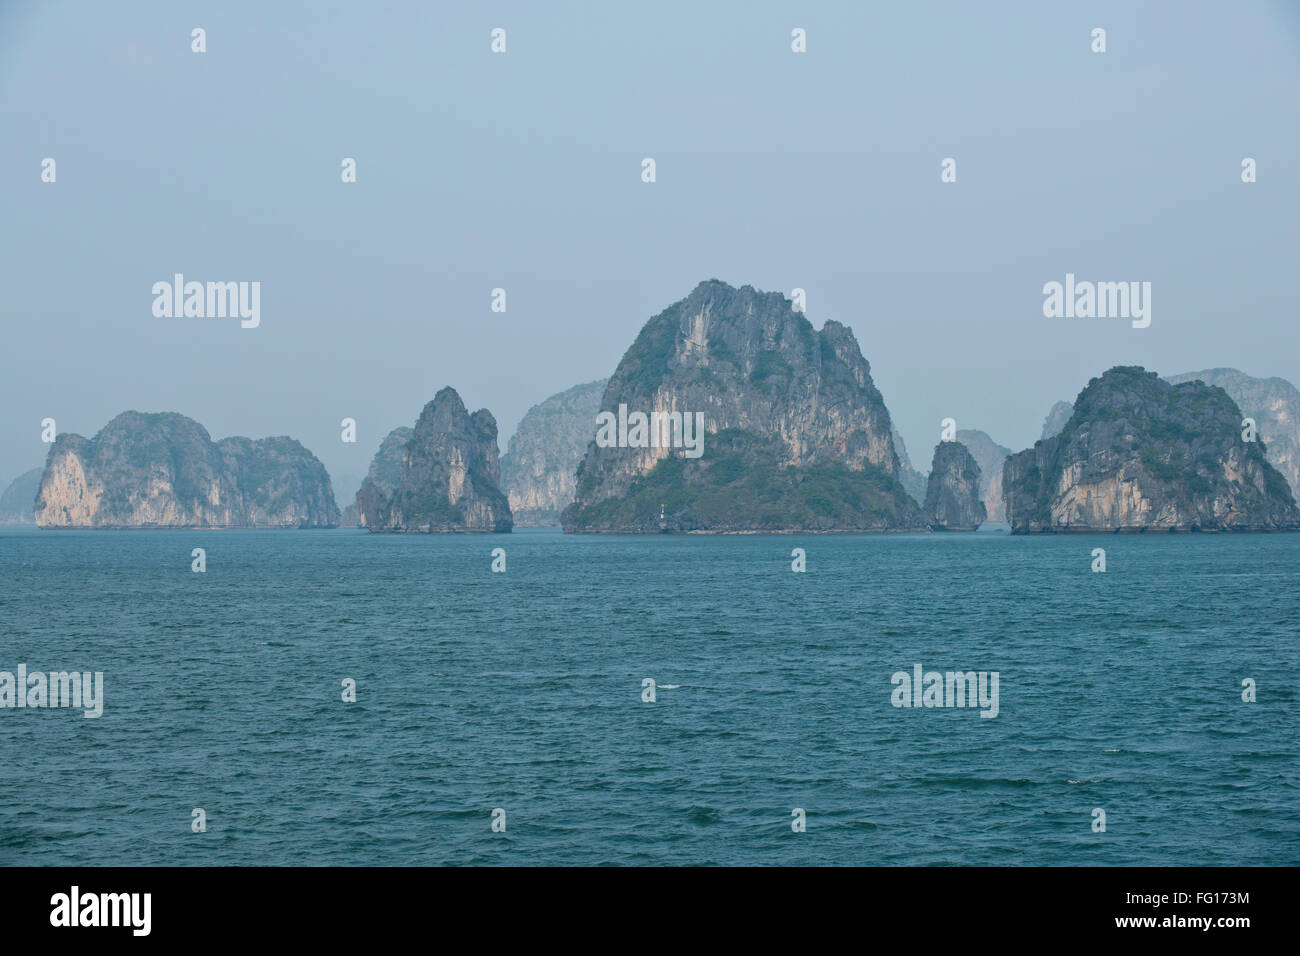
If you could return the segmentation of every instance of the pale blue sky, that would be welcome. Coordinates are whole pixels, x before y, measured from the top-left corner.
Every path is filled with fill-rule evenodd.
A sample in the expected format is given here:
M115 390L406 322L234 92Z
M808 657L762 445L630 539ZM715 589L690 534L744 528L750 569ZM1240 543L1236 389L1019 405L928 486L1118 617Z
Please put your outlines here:
M566 387L610 374L644 321L710 277L769 290L807 289L809 319L850 324L917 464L925 468L944 416L1018 450L1035 440L1049 406L1113 364L1140 363L1165 374L1220 365L1300 381L1296 252L1300 199L1300 5L1266 0L1214 3L570 3L0 2L0 10L0 483L44 461L40 419L89 436L122 409L176 410L200 420L214 436L292 434L341 476L362 475L384 432L412 421L440 386L454 385L471 408L490 407L506 439L528 406ZM1135 331L1124 321L1044 319L1041 286L1069 272L1089 279L1152 281L1152 327ZM263 324L154 318L150 287L179 271L196 280L261 280ZM337 422L347 415L361 423L358 445L341 444ZM939 183L940 160L957 158L958 183ZM489 53L489 31L507 29L508 53ZM357 158L358 183L339 182L342 157ZM1240 182L1241 157L1258 160L1259 182ZM490 289L507 288L508 313L489 311ZM790 30L807 29L808 53L790 53ZM190 53L190 30L206 28L208 53ZM640 182L642 157L657 159L658 183ZM58 183L40 183L40 161L56 158ZM1094 26L1108 30L1108 53L1090 52Z

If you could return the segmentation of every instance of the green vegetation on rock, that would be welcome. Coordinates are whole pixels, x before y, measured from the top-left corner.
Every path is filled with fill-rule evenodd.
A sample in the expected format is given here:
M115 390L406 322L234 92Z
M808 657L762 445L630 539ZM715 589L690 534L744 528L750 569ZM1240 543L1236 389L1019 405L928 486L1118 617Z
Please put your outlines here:
M796 467L781 467L781 445L740 429L728 429L708 436L703 457L691 460L678 455L662 459L652 470L633 481L627 494L566 512L565 519L594 531L817 531L842 530L880 531L898 527L921 527L898 480L872 465L857 471L837 462ZM661 505L666 518L660 525Z

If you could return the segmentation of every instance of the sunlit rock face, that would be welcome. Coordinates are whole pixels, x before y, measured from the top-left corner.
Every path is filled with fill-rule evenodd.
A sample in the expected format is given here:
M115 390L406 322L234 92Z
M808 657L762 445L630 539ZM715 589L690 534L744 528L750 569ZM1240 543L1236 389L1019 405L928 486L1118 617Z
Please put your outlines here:
M50 448L35 507L35 522L43 528L138 528L161 527L282 528L333 527L340 519L328 475L322 463L296 440L283 436L254 440L235 436L214 443L202 425L177 413L144 413L129 411L114 418L91 440L72 433L60 434Z
M566 531L709 531L794 530L812 525L819 530L890 530L925 527L918 506L903 489L890 416L851 330L831 320L819 331L784 296L710 280L647 322L608 382L599 409L612 414L624 407L636 413L702 415L705 437L703 456L691 459L682 448L607 446L591 441L578 470L575 502L561 516ZM846 483L836 476L835 468L852 474ZM751 478L743 481L737 470L749 470Z
M1300 530L1300 515L1284 476L1267 461L1260 442L1243 441L1240 409L1223 389L1195 381L1174 385L1139 367L1116 367L1090 382L1075 401L1072 414L1060 434L1006 459L1003 478L1004 502L1013 533L1044 531L1263 531Z

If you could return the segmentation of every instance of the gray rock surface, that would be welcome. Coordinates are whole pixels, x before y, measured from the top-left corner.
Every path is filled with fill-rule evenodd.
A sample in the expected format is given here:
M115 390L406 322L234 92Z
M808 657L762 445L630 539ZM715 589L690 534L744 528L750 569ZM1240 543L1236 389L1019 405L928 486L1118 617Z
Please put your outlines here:
M520 422L501 461L502 486L508 497L516 527L559 526L561 513L575 498L577 469L596 430L595 421L608 378L570 388L531 407Z
M664 503L667 527L700 531L790 530L812 521L822 530L893 530L925 526L919 509L903 489L890 416L851 330L831 320L819 331L784 296L710 280L647 322L608 382L600 407L614 413L621 404L641 413L703 413L706 433L704 457L686 460L680 448L588 447L578 472L575 502L561 517L566 531L648 531L656 528L655 506ZM840 484L822 484L817 495L799 485L818 466L840 466L864 484L859 494ZM710 466L710 440L720 434L730 465L721 469ZM734 468L755 470L747 491ZM783 469L802 470L792 474L774 474Z
M1293 496L1300 500L1300 393L1293 384L1282 378L1256 378L1232 368L1217 368L1165 377L1173 384L1199 380L1209 385L1222 387L1235 402L1243 415L1255 419L1259 437L1265 442L1268 461L1283 474L1291 488Z
M359 522L374 532L437 533L462 532L509 532L513 524L507 498L501 490L496 421L486 408L469 414L456 390L446 387L425 406L409 438L403 444L397 432L386 437L369 475L356 495ZM396 475L392 470L400 447L401 460Z
M956 433L957 440L965 445L980 467L980 495L985 506L987 523L1005 523L1005 510L1002 498L1002 473L1004 460L1011 454L1011 450L995 442L983 430L962 430Z
M933 530L960 531L973 531L985 522L987 516L980 489L981 467L962 442L939 442L936 447L929 476L924 504L924 511Z
M60 434L50 448L35 507L36 524L46 528L139 528L162 527L283 528L332 527L340 518L328 476L322 463L296 440L283 436L254 440L237 436L214 442L198 422L176 413L144 413L129 411L116 416L92 440L72 433Z
M1090 382L1075 401L1073 413L1060 434L1008 458L1004 466L1004 499L1013 534L1038 531L1267 531L1300 530L1300 514L1284 476L1267 461L1260 443L1241 441L1241 412L1225 390L1194 381L1173 385L1141 367L1116 367Z

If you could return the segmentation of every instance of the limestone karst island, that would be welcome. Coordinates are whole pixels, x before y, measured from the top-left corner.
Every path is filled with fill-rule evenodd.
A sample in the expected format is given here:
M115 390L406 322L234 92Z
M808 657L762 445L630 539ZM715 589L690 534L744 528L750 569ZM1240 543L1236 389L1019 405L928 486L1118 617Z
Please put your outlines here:
M91 438L64 432L51 444L44 465L20 475L0 496L0 521L52 529L356 527L374 533L506 533L517 527L561 526L569 533L969 532L991 524L1014 533L1300 531L1300 395L1290 383L1220 368L1168 377L1136 367L1112 367L1048 412L1041 441L1015 454L981 431L966 429L935 446L927 473L915 469L850 327L830 319L819 330L786 296L708 280L646 322L610 375L543 399L524 416L502 456L496 419L487 408L470 413L453 387L442 387L410 424L395 423L377 449L365 479L340 512L331 479L319 459L292 437L212 439L200 424L177 413L122 412Z

